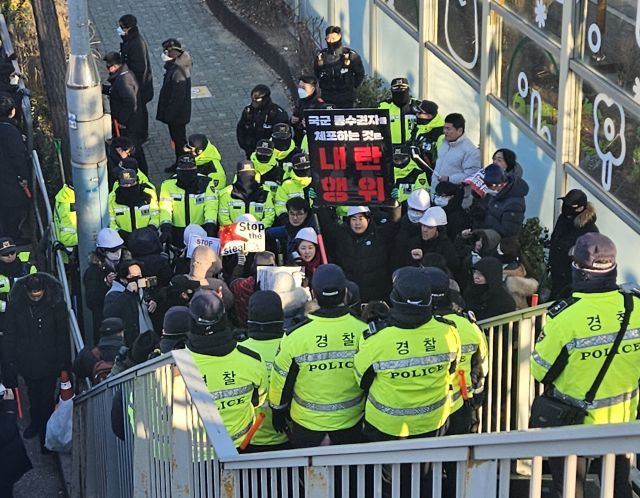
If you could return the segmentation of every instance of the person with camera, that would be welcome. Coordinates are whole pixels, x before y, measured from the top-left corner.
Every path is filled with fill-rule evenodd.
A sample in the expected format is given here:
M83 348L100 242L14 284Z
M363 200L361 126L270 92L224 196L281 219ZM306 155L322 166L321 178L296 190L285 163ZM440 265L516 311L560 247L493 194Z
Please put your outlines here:
M365 73L361 57L356 51L343 45L340 26L328 26L325 31L325 39L327 47L318 53L314 61L314 72L320 87L322 97L326 103L331 104L340 109L348 109L356 107L357 89L363 82Z
M116 317L122 319L125 331L124 335L126 347L130 347L136 337L148 331L154 331L153 323L150 315L156 311L157 307L152 288L157 285L157 277L142 277L142 264L135 260L128 260L119 265L117 271L117 279L113 283L105 298L103 313L104 318Z
M634 421L638 409L640 370L640 344L638 333L640 326L640 295L620 291L617 284L616 246L607 236L595 232L579 236L572 252L572 296L556 302L548 309L546 322L531 356L531 371L534 378L545 386L544 394L535 399L531 409L530 427L545 427L620 423ZM616 455L613 496L617 498L631 498L633 494L629 480L630 465L626 455ZM563 496L564 458L550 458L549 464L557 497ZM588 465L586 458L578 456L575 498L582 498ZM596 459L596 466L602 463Z

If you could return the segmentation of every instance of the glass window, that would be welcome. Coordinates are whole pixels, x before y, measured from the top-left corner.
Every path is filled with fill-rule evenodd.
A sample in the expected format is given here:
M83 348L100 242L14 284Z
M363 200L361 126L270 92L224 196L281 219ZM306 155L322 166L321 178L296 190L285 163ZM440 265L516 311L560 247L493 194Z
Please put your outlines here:
M500 97L508 107L521 116L524 121L549 143L554 144L556 131L558 98L558 63L550 53L536 45L533 41L505 22L502 31L502 55L501 68L502 80L500 92Z
M523 20L537 28L546 34L556 41L560 43L561 35L563 6L561 2L554 0L505 0L504 5L517 14Z
M583 62L617 85L640 102L640 6L628 0L594 0L587 3L587 13L583 39L580 43Z
M451 55L456 63L479 79L480 73L480 39L482 6L480 0L438 0L438 46Z
M604 190L617 199L636 215L640 216L640 121L626 111L612 96L595 91L588 83L582 82L583 95L580 140L580 160L579 167L601 185Z
M417 29L419 25L419 0L384 0L385 4L400 15L404 19Z

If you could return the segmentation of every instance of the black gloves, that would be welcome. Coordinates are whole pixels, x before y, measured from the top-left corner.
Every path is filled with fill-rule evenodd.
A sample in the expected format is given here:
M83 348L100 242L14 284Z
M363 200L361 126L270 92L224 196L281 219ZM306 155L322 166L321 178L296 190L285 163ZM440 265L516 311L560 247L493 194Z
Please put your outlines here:
M165 223L161 225L160 230L161 233L160 238L161 243L165 243L170 244L172 243L172 227L169 223Z
M218 229L217 225L214 223L206 223L201 226L205 230L208 237L215 237L217 233Z
M281 409L277 410L272 408L272 424L275 430L280 433L284 433L288 432L288 409Z

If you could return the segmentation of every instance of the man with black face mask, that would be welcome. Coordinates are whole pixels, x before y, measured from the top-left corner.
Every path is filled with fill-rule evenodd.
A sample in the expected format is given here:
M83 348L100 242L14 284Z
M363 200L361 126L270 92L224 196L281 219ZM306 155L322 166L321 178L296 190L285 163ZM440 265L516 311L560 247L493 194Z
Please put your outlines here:
M252 153L256 148L257 141L264 138L270 139L272 133L272 129L276 123L285 123L289 121L289 117L286 111L271 100L271 91L269 87L263 84L259 84L254 87L251 92L251 103L243 109L240 119L237 125L236 132L237 140L239 145L245 152L247 160L249 159Z
M288 215L286 206L287 201L294 197L303 197L308 203L310 207L313 203L313 199L316 197L316 193L311 185L312 181L310 159L308 153L302 152L293 156L292 175L286 180L282 184L278 189L275 196L275 208L276 216L282 217L282 224L286 221Z
M281 182L283 174L275 155L275 151L273 141L269 139L260 139L257 143L255 152L251 154L250 159L254 165L256 171L260 178L260 182L263 186L267 186L274 194Z
M414 109L416 116L416 124L411 133L410 141L412 145L416 146L422 159L430 165L434 165L437 157L437 151L444 138L443 132L444 122L443 117L438 112L439 107L435 102L427 100L422 100Z
M579 189L573 189L562 198L562 211L556 222L551 238L549 262L552 284L552 300L571 296L571 258L568 253L574 245L578 237L587 233L599 231L596 225L596 215L594 206L588 201L585 193Z
M411 97L411 92L407 78L401 77L392 79L391 86L392 98L379 103L378 108L389 110L392 143L395 145L400 145L410 140L414 126L416 125L416 120L415 107L420 103Z
M160 191L160 221L161 239L163 243L172 243L179 247L183 247L183 233L186 226L192 223L202 225L208 236L213 236L217 230L216 224L218 205L214 180L207 176L198 173L194 157L190 155L183 155L178 159L176 174L163 182Z
M218 211L218 220L221 227L235 222L238 217L246 213L253 215L257 221L261 221L266 227L270 227L273 223L275 216L273 200L273 195L268 186L261 186L256 180L256 171L250 159L238 162L236 170L236 181L219 192Z
M122 238L126 241L133 230L150 226L157 228L159 224L159 212L157 196L155 189L152 185L139 183L137 178L136 171L132 169L122 169L119 175L118 186L110 193L108 202L110 219L110 227L118 231Z
M327 43L327 48L318 53L314 61L314 73L318 80L324 101L329 104L333 104L336 108L345 109L355 108L357 98L356 89L362 84L365 74L363 63L358 53L352 49L342 45L341 27L337 26L328 26L325 32L325 39Z

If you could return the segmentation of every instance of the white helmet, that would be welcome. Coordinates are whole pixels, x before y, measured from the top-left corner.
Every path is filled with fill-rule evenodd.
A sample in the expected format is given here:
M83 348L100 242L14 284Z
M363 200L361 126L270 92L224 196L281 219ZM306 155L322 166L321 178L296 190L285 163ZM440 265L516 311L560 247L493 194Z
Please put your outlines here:
M366 206L349 206L347 212L347 217L353 216L354 215L363 213L368 214L370 214L370 209Z
M318 244L318 239L316 231L311 227L305 227L297 232L295 239L307 241L311 242L316 245Z
M236 218L234 222L235 223L247 222L250 223L257 223L257 220L252 214L248 213L244 213Z
M206 237L207 235L205 230L200 225L192 223L187 226L184 230L183 235L183 240L186 247L189 243L191 235L195 235L201 237Z
M431 227L434 227L447 225L447 218L446 213L443 208L438 206L434 206L427 209L426 211L420 220L420 224Z
M124 240L120 236L116 230L109 228L104 228L97 234L96 243L96 248L113 249L118 248L124 245Z
M413 191L412 192L407 200L408 208L410 208L419 211L426 211L430 206L430 196L427 190L423 189L418 189Z

